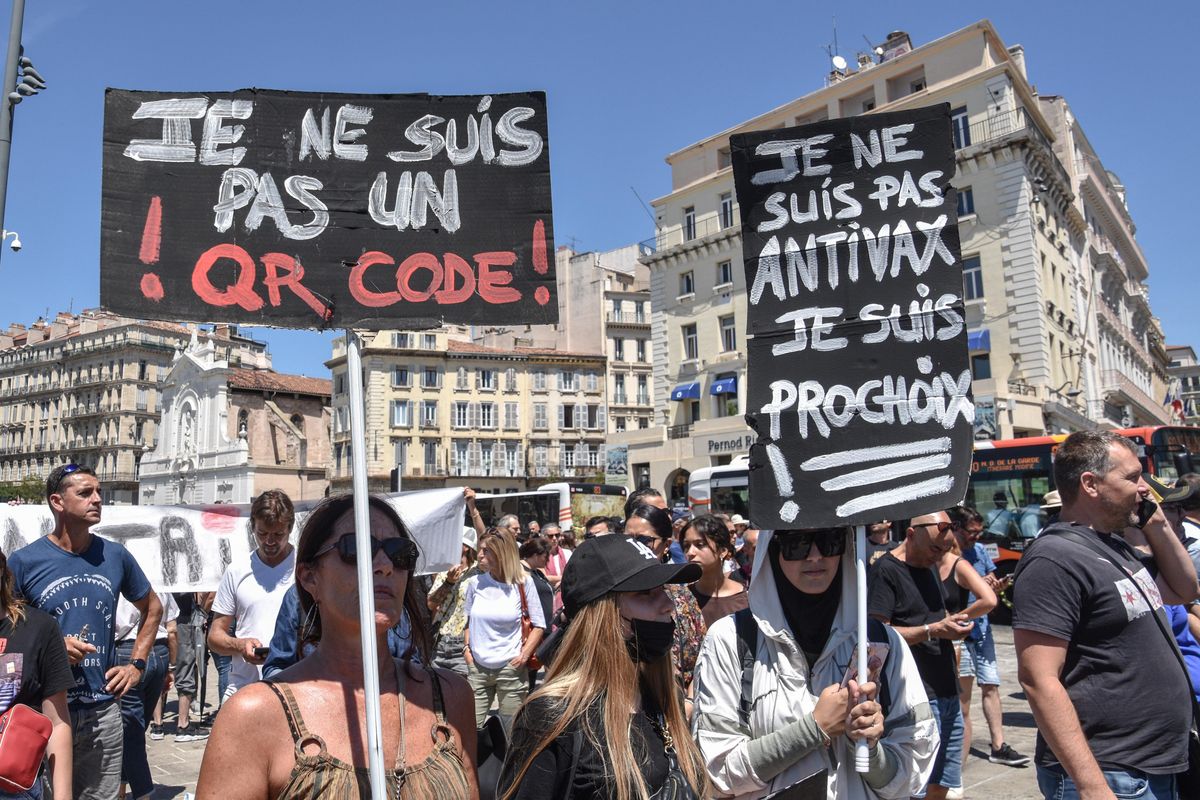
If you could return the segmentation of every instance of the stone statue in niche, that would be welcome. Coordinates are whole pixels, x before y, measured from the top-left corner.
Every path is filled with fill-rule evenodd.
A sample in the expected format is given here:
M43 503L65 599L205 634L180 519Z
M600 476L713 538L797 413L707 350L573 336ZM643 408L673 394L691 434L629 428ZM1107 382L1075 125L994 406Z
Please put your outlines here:
M195 413L191 407L187 407L184 411L181 422L182 426L182 446L181 448L184 453L193 453L195 449L194 429L195 425L194 419Z

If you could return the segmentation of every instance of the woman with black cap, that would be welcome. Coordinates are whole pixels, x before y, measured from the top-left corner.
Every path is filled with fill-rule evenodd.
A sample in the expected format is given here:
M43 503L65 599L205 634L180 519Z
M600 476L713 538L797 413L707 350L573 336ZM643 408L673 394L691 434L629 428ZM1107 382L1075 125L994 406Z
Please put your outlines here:
M931 770L939 739L916 663L904 639L878 621L869 627L870 677L860 681L854 668L857 637L854 559L850 527L833 529L761 531L749 593L749 608L713 623L702 645L694 679L694 732L716 794L739 798L760 798L804 782L804 789L832 799L864 800L910 798L922 789ZM855 772L855 744L865 740L870 747L869 770L864 773Z
M663 588L665 584L695 581L701 572L695 564L662 564L649 548L629 536L607 536L587 540L576 550L565 571L561 585L565 625L554 635L561 638L544 685L532 695L513 721L511 742L499 782L498 796L506 800L615 798L622 800L656 797L695 798L711 796L699 751L691 737L673 674L670 652L673 639L672 604Z

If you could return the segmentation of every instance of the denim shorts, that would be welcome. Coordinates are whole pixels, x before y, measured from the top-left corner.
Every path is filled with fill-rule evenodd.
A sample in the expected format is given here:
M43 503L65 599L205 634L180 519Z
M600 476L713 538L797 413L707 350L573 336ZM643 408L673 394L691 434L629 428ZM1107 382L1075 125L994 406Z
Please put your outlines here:
M1151 775L1135 770L1104 770L1103 774L1106 782L1118 800L1136 799L1141 800L1177 800L1178 792L1175 775ZM1061 766L1047 767L1037 766L1037 777L1039 788L1046 800L1078 800L1079 795L1075 784L1066 774Z
M940 743L928 784L942 786L948 788L956 788L961 786L964 725L959 697L946 697L944 698L930 698L930 708L939 731ZM924 790L922 792L915 797L924 797Z
M959 677L973 677L979 685L989 685L998 686L1000 683L996 657L994 640L989 629L982 640L977 641L965 640L961 642L961 655L959 665Z

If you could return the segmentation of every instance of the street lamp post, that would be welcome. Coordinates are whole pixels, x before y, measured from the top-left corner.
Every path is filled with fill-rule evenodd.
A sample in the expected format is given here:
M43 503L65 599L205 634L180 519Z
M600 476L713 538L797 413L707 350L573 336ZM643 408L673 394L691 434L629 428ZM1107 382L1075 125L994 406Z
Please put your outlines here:
M3 93L0 97L0 229L5 221L5 208L12 136L14 102L6 96L10 92L14 92L17 78L18 59L20 55L25 0L12 0L12 12L7 53L4 65Z

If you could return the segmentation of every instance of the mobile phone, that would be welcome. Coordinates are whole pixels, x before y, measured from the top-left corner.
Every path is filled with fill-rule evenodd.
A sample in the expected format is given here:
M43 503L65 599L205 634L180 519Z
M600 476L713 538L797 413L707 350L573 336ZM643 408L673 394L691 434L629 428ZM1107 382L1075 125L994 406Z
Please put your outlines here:
M1147 497L1141 500L1137 508L1137 518L1136 527L1140 529L1144 527L1157 510L1158 506L1154 501Z
M254 648L253 652L256 657L264 659L268 657L270 651L269 647L264 646Z

